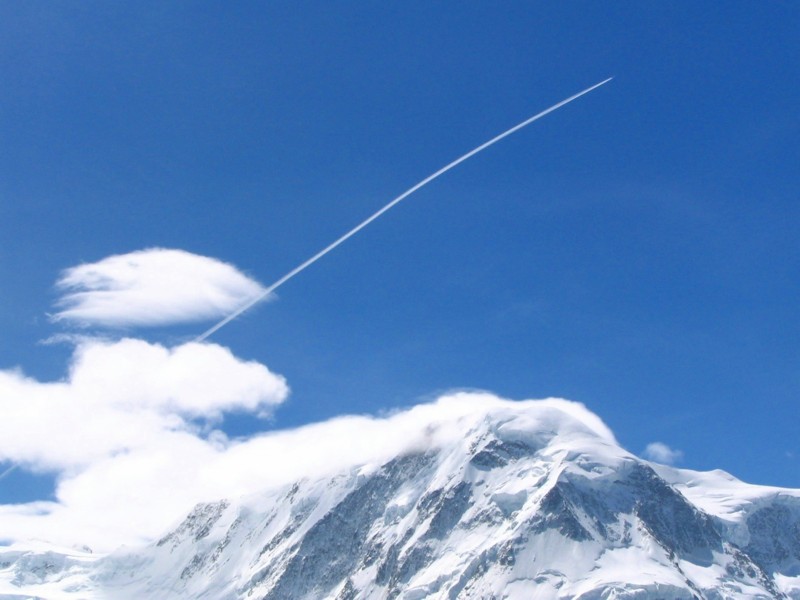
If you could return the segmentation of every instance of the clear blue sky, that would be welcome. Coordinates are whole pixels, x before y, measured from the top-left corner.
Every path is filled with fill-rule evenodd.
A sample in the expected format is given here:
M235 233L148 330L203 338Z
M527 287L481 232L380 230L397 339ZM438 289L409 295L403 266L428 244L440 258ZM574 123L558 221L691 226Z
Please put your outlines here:
M227 417L225 430L234 435L409 405L453 387L487 389L513 399L559 396L583 402L609 425L623 445L636 453L655 440L684 451L681 467L721 468L751 482L800 488L800 322L800 8L792 2L601 3L259 2L30 2L0 3L0 369L18 367L39 380L63 379L71 348L38 343L63 330L46 319L57 296L52 286L63 268L149 247L178 248L230 262L264 284L270 283L424 176L511 125L610 75L616 80L497 145L429 186L282 288L278 297L217 333L215 341L286 376L293 394L268 423L243 415ZM49 495L52 479L17 470L0 483L0 503ZM184 340L206 328L202 325L128 333L167 343Z

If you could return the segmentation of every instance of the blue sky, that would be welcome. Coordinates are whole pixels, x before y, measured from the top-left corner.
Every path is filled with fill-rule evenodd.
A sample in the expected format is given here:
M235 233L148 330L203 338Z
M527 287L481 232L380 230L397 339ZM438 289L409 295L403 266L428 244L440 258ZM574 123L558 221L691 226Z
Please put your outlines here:
M74 347L40 343L56 334L85 330L49 320L60 293L53 286L65 269L148 248L174 248L227 262L266 286L423 177L508 127L593 83L614 75L615 81L541 120L442 177L279 290L278 296L216 333L212 341L285 377L292 391L267 421L233 408L220 427L231 437L415 404L452 388L480 388L514 399L556 396L582 402L605 421L625 447L637 453L656 440L683 452L680 467L726 470L749 482L800 488L797 404L800 397L800 277L800 148L800 11L793 3L714 3L367 3L6 3L0 6L0 329L0 369L21 368L28 377L43 382L65 379ZM0 481L0 503L52 497L55 470L18 468ZM208 324L192 323L165 327L102 330L169 346L188 341Z

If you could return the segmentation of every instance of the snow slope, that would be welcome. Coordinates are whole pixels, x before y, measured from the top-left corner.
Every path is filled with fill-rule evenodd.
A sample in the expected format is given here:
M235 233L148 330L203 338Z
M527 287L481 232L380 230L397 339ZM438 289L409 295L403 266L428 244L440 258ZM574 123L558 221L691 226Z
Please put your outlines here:
M800 598L800 491L747 485L722 472L701 473L650 464L620 448L601 420L578 404L557 400L512 402L461 393L439 401L447 418L436 418L424 425L426 443L414 443L390 460L360 464L329 476L301 480L287 487L244 498L199 504L179 525L146 548L122 549L101 558L75 551L0 549L0 598L95 598L322 599L520 598L545 599Z

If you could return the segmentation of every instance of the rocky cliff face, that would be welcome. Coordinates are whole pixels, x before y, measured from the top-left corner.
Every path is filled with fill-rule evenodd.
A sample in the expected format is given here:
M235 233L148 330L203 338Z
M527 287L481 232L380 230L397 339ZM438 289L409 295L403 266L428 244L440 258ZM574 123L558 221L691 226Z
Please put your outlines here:
M121 551L92 560L87 557L22 553L0 555L0 568L21 594L48 591L58 597L267 599L444 598L800 598L800 492L748 486L721 472L700 473L651 465L621 449L608 434L555 403L506 403L459 418L457 439L414 449L379 465L365 464L327 478L299 481L290 487L237 501L226 500L198 505L175 529L146 548Z

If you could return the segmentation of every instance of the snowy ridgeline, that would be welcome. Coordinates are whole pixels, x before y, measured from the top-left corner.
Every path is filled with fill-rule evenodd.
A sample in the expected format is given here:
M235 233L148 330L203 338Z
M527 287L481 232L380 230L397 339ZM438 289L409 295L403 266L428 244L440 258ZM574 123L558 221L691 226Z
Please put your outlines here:
M800 491L747 485L722 472L701 473L652 465L621 449L592 414L552 402L496 403L457 418L458 437L407 452L381 465L363 465L327 478L299 481L290 487L241 500L198 505L175 529L150 546L101 556L46 548L0 550L0 598L99 598L318 599L529 598L541 599L684 598L800 598Z

